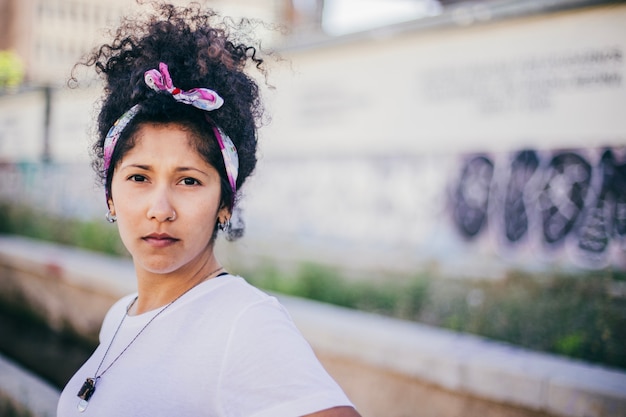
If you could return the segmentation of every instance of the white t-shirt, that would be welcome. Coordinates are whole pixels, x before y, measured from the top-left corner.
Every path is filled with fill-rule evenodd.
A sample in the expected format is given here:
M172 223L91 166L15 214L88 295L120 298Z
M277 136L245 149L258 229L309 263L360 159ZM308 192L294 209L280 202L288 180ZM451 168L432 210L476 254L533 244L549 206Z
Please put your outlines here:
M62 392L57 411L57 417L83 416L120 417L128 416L173 417L193 416L230 417L295 417L338 406L352 405L341 389L323 368L283 307L276 299L258 290L239 277L225 275L201 283L176 301L151 323L118 359L119 354L159 310L126 317L99 371L102 375L85 411L81 413L77 407L80 400L76 395L87 377L93 377L129 304L136 295L130 295L117 302L106 315L100 334L100 344L92 356L72 378Z

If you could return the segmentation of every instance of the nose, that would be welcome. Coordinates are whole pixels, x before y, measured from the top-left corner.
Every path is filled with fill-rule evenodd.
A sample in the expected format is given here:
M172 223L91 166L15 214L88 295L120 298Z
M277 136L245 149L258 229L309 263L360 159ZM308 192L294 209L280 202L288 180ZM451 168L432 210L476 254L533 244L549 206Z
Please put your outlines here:
M146 214L149 220L155 219L159 222L173 221L176 217L176 213L173 205L171 201L171 196L167 187L160 187L155 189L153 194Z

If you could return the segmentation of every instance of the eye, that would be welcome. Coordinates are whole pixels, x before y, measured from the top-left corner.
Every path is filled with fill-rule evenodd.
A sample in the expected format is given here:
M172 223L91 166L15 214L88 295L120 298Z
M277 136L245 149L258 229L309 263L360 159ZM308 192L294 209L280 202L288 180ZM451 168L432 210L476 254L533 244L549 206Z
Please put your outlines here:
M136 182L143 182L147 181L146 177L142 175L137 174L133 174L135 175L131 175L128 179L131 181Z
M199 181L194 178L188 177L183 179L182 179L180 183L184 185L192 186L195 185L201 185Z

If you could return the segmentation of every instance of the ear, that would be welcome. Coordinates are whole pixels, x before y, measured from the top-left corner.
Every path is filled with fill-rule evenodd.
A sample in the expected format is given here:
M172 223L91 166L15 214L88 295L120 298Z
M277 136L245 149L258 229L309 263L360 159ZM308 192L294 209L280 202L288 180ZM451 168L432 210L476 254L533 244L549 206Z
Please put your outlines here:
M217 216L218 223L224 223L229 219L230 219L232 214L228 208L229 207L223 207L218 211Z
M107 206L108 204L109 211L111 214L111 215L115 216L115 210L113 201L110 197L107 201Z

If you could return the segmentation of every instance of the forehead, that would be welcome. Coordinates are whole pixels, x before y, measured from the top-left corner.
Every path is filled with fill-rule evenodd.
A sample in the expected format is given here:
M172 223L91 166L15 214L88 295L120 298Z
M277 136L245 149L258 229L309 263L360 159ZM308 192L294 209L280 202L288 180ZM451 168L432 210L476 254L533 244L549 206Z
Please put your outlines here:
M144 123L139 126L133 137L133 146L123 158L135 156L166 158L172 156L184 154L188 158L203 158L197 148L197 139L191 130L179 124L166 124Z

